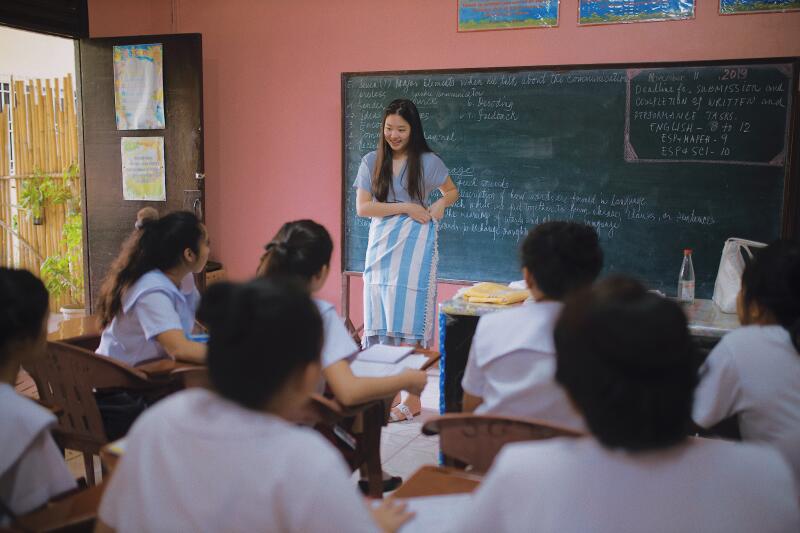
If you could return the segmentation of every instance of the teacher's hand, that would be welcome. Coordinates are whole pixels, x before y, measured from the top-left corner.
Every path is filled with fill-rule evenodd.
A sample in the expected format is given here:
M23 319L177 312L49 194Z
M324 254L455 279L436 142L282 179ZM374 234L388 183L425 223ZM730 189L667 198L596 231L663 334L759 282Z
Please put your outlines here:
M425 224L431 220L431 213L422 206L418 204L412 203L408 203L406 213L413 219L417 222Z
M446 206L443 200L441 199L433 203L428 210L432 218L436 220L441 220L443 217L445 212Z

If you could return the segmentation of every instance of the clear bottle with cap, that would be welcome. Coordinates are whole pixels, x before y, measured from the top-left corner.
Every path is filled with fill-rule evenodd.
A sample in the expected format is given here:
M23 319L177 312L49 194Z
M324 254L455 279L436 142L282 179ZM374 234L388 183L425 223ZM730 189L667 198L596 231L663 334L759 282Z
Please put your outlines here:
M679 276L677 295L677 301L684 303L691 303L694 301L695 293L695 275L692 262L692 249L684 249L684 256Z

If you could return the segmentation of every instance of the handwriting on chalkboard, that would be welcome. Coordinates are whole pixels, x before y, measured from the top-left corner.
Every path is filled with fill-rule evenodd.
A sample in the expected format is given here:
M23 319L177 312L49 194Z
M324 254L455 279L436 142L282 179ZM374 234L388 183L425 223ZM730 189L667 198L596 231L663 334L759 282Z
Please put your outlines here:
M707 67L678 72L649 69L628 71L625 147L625 159L632 162L699 162L782 166L786 158L786 128L790 96L789 81L780 69L752 65L711 68Z

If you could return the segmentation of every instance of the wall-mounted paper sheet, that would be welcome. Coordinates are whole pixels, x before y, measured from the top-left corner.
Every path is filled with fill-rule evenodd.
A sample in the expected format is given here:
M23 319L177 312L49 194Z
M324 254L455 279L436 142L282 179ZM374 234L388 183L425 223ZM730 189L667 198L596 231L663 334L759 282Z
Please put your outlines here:
M726 15L729 14L755 13L795 11L800 10L800 0L720 0L720 14Z
M113 55L116 122L118 130L161 129L165 127L163 80L163 50L161 44L143 44L137 45L113 46Z
M695 0L651 0L644 2L636 0L580 0L579 9L579 24L583 25L655 21L685 19L694 18Z
M458 32L543 27L553 27L558 25L559 0L459 0L458 7Z
M125 200L166 201L165 172L164 143L163 137L122 137L121 142L123 196Z

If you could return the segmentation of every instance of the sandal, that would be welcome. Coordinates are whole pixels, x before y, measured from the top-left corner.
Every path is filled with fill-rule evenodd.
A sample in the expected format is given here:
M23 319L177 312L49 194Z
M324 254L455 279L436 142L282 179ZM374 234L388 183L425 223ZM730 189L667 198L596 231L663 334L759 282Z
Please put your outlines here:
M400 402L398 405L392 408L389 414L389 422L413 421L414 415L408 406ZM400 412L401 416L396 413L395 409Z

